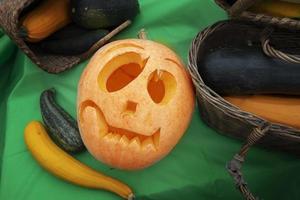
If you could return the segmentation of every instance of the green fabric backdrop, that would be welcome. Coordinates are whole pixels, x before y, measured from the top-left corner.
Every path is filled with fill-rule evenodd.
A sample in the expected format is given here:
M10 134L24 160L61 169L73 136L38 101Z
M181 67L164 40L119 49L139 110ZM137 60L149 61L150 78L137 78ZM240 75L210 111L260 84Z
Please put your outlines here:
M79 77L87 62L81 64L69 71L58 75L48 74L35 66L8 38L0 32L0 141L1 175L0 196L1 200L89 200L103 199L108 200L119 199L118 196L107 192L87 189L72 185L60 180L48 173L39 166L27 150L24 143L23 132L25 125L33 119L41 120L39 108L39 95L45 88L54 87L58 90L57 99L60 104L75 117L76 94ZM222 199L241 199L240 194L235 189L231 178L225 170L225 164L238 150L242 143L218 134L213 130L209 128L201 121L197 106L189 128L183 138L173 151L164 159L157 164L147 169L135 172L129 172L118 170L112 170L107 166L97 161L87 152L81 154L75 157L90 166L111 176L116 177L132 186L138 199L145 200L184 200L207 199L211 200ZM150 39L166 44L176 51L186 63L189 46L194 36L205 27L219 20L227 18L225 13L215 5L213 0L170 0L166 1L156 0L140 0L141 6L141 13L137 18L132 26L116 38L134 38L141 28L146 28ZM252 191L265 199L300 199L300 191L298 187L300 180L300 160L293 156L277 152L273 152L262 149L253 148L243 169Z

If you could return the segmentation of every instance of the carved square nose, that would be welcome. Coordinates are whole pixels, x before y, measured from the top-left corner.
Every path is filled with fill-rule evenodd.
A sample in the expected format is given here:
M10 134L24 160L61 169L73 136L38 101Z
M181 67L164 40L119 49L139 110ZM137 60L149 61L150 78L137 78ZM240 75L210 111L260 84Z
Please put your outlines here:
M127 103L126 107L125 112L129 113L133 113L132 114L136 112L136 110L138 103L131 101L127 101Z

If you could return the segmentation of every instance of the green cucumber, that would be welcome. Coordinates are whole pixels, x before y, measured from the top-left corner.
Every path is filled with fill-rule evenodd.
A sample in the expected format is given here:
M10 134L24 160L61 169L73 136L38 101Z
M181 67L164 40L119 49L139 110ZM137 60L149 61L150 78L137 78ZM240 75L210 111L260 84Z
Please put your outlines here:
M84 149L84 145L81 138L76 120L73 119L71 115L67 113L64 109L57 104L54 97L55 95L55 89L54 88L43 91L40 97L40 107L43 121L48 131L50 136L56 144L66 151L69 152L74 153L82 151Z
M109 33L109 30L99 29L97 30L92 30L85 33L75 35L75 33L72 34L71 37L67 38L62 38L62 34L65 37L67 34L60 33L60 36L55 36L53 37L58 39L51 39L43 41L40 44L41 48L45 51L49 53L55 54L66 55L78 55L84 53L90 49L94 44Z
M106 0L102 1L96 0L72 0L71 2L72 18L74 22L81 26L85 28L91 29L106 28L118 26L122 23L127 20L132 20L139 12L139 5L138 0Z

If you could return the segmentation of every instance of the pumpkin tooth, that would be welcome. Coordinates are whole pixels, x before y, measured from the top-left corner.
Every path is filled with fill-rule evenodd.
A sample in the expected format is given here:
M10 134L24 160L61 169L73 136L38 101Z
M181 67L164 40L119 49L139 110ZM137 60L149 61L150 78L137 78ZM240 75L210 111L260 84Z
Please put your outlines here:
M114 133L113 139L116 141L120 141L121 137L121 135L116 133L115 135Z
M140 148L141 144L140 140L138 136L137 136L135 137L134 138L130 140L130 145L138 145Z
M114 148L114 145L118 143L119 143L121 136L121 135L113 133L112 134L111 138L110 135L108 139L109 141L112 145L111 146L111 150L115 149Z
M126 147L129 143L129 139L124 135L123 135L120 140L120 143L125 145Z
M147 137L142 143L142 147L145 148L147 148L149 146L155 147L154 146L152 137Z
M159 147L160 133L160 129L158 130L154 133L152 137L153 141L153 143L157 149Z
M114 134L110 132L110 133L107 134L103 137L106 139L111 140L113 138Z

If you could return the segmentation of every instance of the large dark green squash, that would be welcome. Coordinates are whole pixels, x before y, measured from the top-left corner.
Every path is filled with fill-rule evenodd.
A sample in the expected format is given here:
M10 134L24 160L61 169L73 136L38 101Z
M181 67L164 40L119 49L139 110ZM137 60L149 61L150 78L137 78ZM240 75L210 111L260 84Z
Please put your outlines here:
M73 21L79 25L85 28L91 29L106 28L118 26L122 23L127 20L132 20L139 12L139 5L138 0L71 0L72 17Z
M53 34L52 36L45 40L41 42L40 43L41 48L48 53L64 55L79 55L83 53L88 51L94 44L104 37L109 33L109 31L104 29L89 30L73 25L65 28Z
M64 109L57 104L54 97L55 93L55 89L53 88L44 91L40 97L40 107L43 121L47 129L50 136L54 141L59 146L66 151L71 152L79 152L84 149L84 145L81 138L76 120L73 119L71 115L67 113Z
M227 23L207 37L199 50L198 63L198 70L206 85L221 95L261 94L279 94L300 95L300 65L286 62L276 58L271 58L264 54L261 44L260 39L263 33L264 27L245 22L233 21L228 21ZM282 51L296 54L300 54L300 44L299 33L285 30L275 30L271 37L271 43Z
M88 33L90 30L83 28L79 26L74 23L72 23L59 30L47 38L46 40L60 40L70 38L77 37L84 34Z

